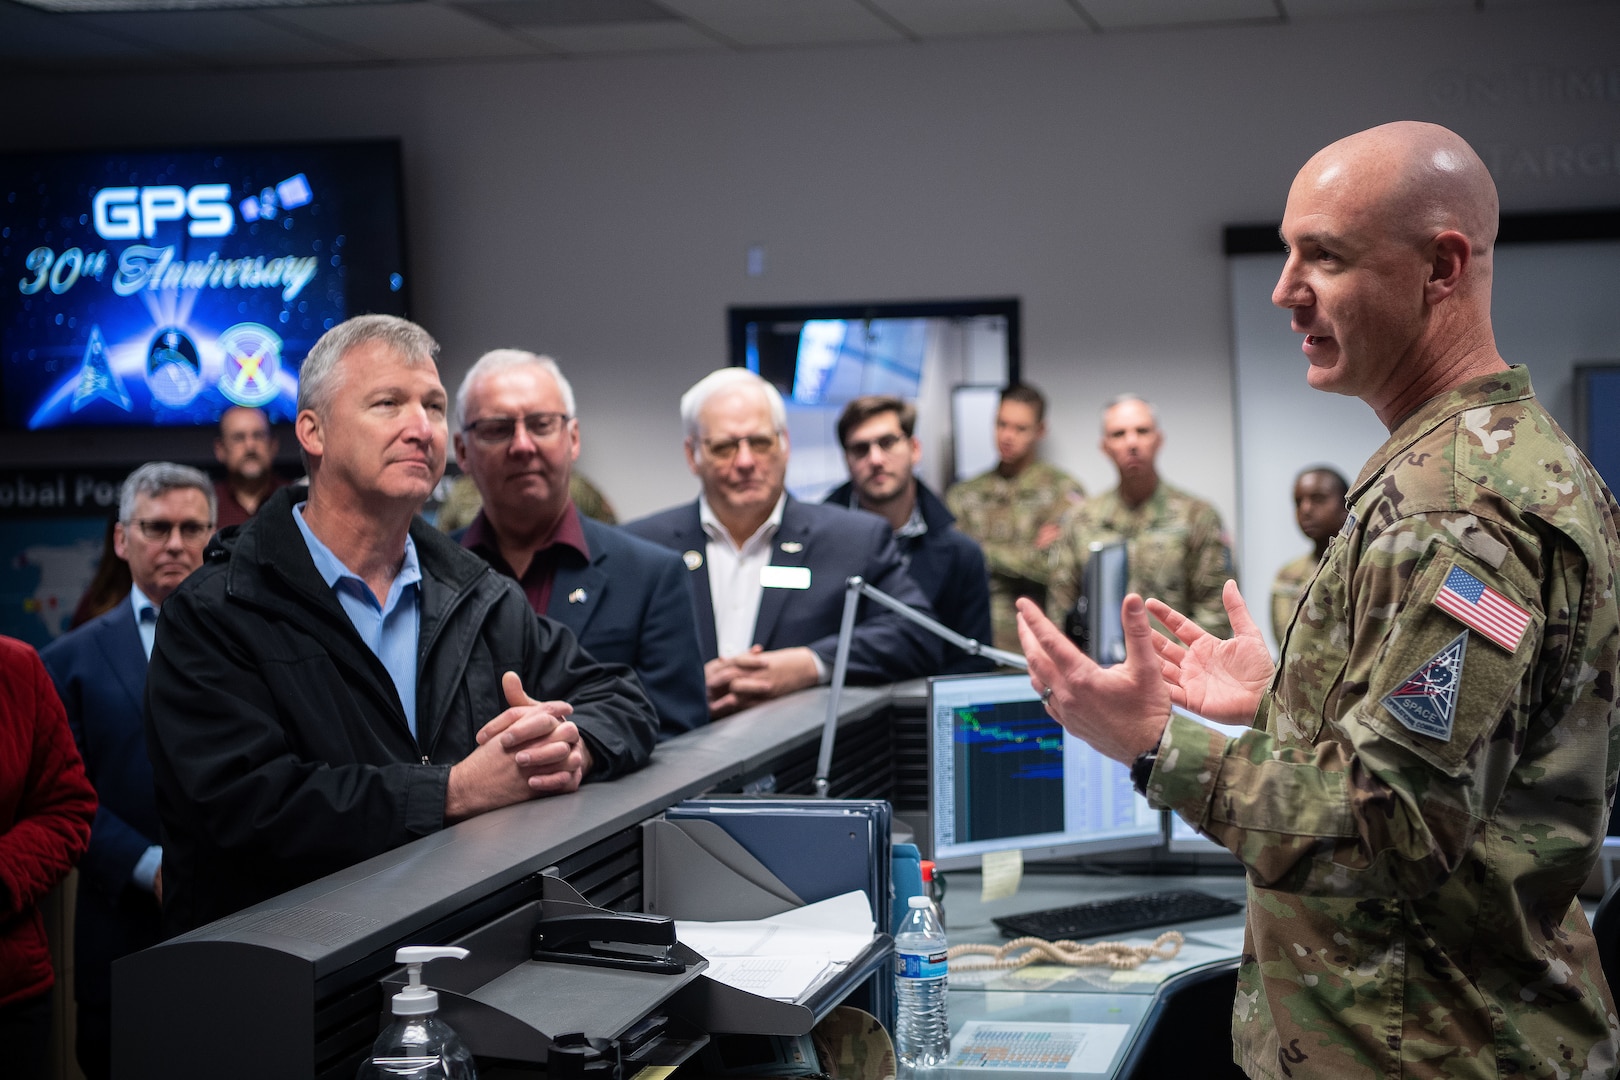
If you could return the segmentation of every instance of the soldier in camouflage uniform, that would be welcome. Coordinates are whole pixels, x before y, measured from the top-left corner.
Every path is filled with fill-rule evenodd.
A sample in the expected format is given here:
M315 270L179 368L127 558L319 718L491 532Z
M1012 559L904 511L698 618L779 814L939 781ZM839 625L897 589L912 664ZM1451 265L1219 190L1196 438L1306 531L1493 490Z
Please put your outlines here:
M1343 526L1347 511L1348 482L1335 470L1326 466L1313 466L1301 471L1296 477L1293 490L1296 521L1302 533L1313 542L1313 550L1285 564L1274 578L1271 594L1271 610L1274 639L1280 644L1299 597L1315 572L1331 540Z
M1009 387L1002 392L995 426L1000 463L992 470L951 487L946 494L947 507L956 518L956 527L981 545L989 571L993 645L1014 652L1020 650L1013 604L1021 596L1045 603L1049 570L1049 551L1057 537L1061 515L1084 502L1083 486L1060 470L1035 458L1039 444L1045 435L1045 398L1036 388L1024 384Z
M1104 410L1102 448L1119 470L1120 486L1065 514L1051 556L1046 611L1060 626L1080 595L1090 544L1127 541L1130 591L1164 600L1222 637L1230 634L1220 592L1232 573L1231 552L1218 513L1210 504L1163 482L1156 472L1156 457L1163 440L1153 406L1135 394L1116 397Z
M1030 607L1020 611L1033 678L1064 725L1131 768L1152 804L1173 809L1240 857L1249 872L1248 932L1234 1017L1235 1058L1252 1077L1612 1077L1620 1067L1620 1022L1576 891L1597 860L1620 760L1614 701L1620 644L1616 588L1620 509L1592 467L1534 398L1527 370L1503 363L1489 327L1489 292L1498 203L1488 171L1464 141L1442 127L1407 122L1368 130L1321 151L1294 181L1282 230L1291 252L1274 296L1303 334L1312 386L1362 397L1392 432L1350 489L1350 514L1292 617L1276 671L1234 585L1226 590L1237 637L1221 642L1161 605L1127 603L1128 662L1109 669L1095 667ZM1168 712L1171 699L1217 721L1253 718L1255 729L1233 739ZM1181 639L1153 647L1149 609Z

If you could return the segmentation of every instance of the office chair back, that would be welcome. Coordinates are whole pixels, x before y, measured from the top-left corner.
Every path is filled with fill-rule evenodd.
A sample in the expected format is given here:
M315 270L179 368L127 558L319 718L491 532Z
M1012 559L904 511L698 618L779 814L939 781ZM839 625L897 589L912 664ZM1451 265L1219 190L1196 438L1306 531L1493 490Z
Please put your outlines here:
M1239 959L1231 960L1195 969L1167 979L1144 1020L1142 1034L1123 1060L1119 1075L1130 1080L1158 1080L1176 1077L1195 1077L1201 1080L1244 1080L1244 1074L1232 1060L1233 1048L1231 1032Z
M1612 992L1620 987L1620 900L1616 899L1620 891L1620 880L1611 886L1598 906L1592 922L1592 927L1598 951L1601 968Z

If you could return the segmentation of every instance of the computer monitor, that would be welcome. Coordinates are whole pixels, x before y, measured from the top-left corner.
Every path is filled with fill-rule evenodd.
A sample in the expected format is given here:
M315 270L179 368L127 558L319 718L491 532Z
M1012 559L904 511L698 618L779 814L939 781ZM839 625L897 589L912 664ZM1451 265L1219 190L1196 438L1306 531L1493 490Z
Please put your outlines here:
M1172 812L1167 814L1169 821L1169 838L1168 849L1172 854L1187 855L1207 855L1224 854L1236 859L1226 848L1201 835L1178 814ZM1217 723L1181 708L1172 706L1174 713L1220 731L1231 737L1236 737L1249 729L1248 725L1234 725Z
M1120 610L1129 588L1129 561L1126 542L1091 543L1082 577L1082 589L1073 609L1066 615L1064 629L1086 654L1102 666L1110 666L1125 660L1125 641Z
M940 869L977 868L984 853L1021 849L1026 861L1158 847L1163 843L1163 817L1133 790L1127 765L1110 760L1066 732L1050 717L1026 674L937 677L929 680L928 707L930 781L927 850Z

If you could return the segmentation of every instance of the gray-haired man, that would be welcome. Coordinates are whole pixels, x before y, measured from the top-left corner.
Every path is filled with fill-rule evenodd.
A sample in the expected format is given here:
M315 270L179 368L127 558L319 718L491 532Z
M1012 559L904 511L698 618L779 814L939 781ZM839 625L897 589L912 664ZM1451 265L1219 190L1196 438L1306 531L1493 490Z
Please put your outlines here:
M166 927L179 933L466 818L537 796L574 791L585 776L609 778L643 765L656 737L657 719L629 673L593 662L564 627L534 615L518 587L415 516L444 472L448 400L432 358L438 346L424 330L402 319L373 315L348 320L322 335L302 366L296 432L310 477L307 500L295 488L278 491L239 532L210 548L208 565L171 600L158 636L148 688L149 738L165 839Z

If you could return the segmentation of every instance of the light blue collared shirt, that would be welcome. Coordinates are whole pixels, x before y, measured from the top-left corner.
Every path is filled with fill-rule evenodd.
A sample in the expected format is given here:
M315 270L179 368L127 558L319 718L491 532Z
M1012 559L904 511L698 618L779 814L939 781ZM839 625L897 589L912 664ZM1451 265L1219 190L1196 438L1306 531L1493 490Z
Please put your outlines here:
M413 737L417 731L416 712L417 654L420 624L419 598L421 574L414 542L407 536L403 562L391 584L386 602L380 605L367 583L352 571L311 531L303 517L305 502L294 506L294 517L318 572L331 589L361 638L384 665L393 680Z
M150 660L154 645L156 623L158 608L136 585L131 584L130 601L132 605L137 628L147 659Z

